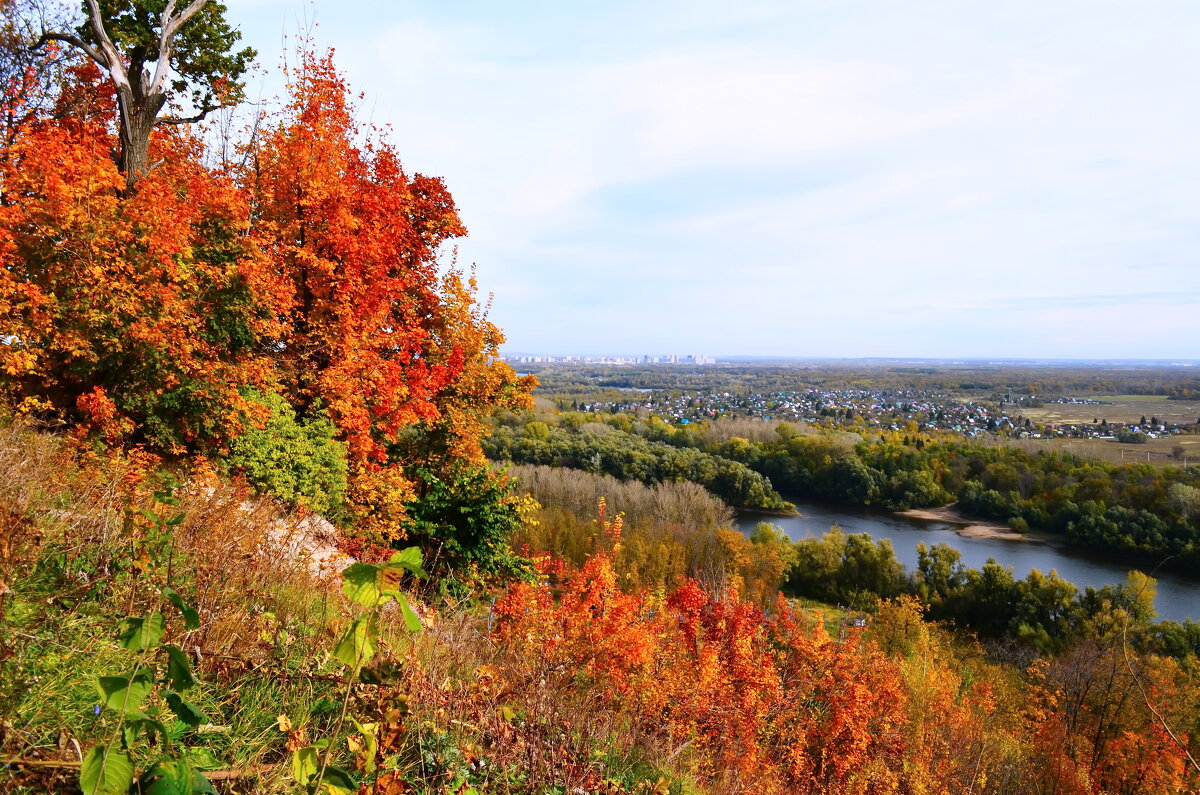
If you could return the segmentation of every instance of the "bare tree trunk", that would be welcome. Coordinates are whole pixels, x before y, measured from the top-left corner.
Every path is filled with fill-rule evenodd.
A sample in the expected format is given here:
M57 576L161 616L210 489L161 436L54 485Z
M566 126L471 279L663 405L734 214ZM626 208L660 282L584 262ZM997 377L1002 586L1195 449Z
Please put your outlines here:
M149 146L151 131L166 100L165 95L161 93L144 98L140 104L130 89L118 90L118 101L121 113L120 136L120 149L118 153L118 168L125 175L127 192L132 192L137 182L149 174L153 167L149 159Z

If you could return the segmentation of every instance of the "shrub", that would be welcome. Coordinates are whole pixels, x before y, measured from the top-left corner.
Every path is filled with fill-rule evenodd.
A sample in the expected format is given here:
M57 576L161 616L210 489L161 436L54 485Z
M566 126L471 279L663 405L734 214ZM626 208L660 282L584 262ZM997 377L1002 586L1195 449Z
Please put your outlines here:
M522 578L529 573L528 561L513 552L509 541L522 524L523 499L512 494L507 477L493 473L489 468L461 465L442 475L423 469L417 471L422 493L418 499L405 505L409 519L406 530L431 552L427 556L430 566L443 571L462 571L474 567L480 574Z
M287 502L303 505L331 519L339 519L347 483L347 462L343 445L335 439L336 427L322 414L303 421L298 420L292 407L278 394L254 391L246 397L262 409L267 418L260 425L250 416L244 417L245 431L231 442L229 454L224 462L227 470L243 474L258 490Z

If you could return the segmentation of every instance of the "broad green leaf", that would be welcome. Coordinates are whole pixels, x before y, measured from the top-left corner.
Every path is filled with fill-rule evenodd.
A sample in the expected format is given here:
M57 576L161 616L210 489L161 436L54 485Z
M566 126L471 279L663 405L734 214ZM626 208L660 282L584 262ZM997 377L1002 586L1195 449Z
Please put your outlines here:
M292 760L293 773L295 781L302 786L306 786L312 777L318 772L320 764L317 747L311 745L299 748L294 752Z
M207 715L197 707L184 701L177 693L168 692L165 697L169 707L181 721L192 727L198 726L208 721Z
M359 788L349 773L343 769L331 766L326 768L321 784L321 790L330 795L354 795Z
M334 657L348 666L356 670L373 658L376 652L376 630L374 621L372 616L365 616L357 619L353 622L335 648Z
M191 795L191 770L185 760L176 760L156 765L139 778L139 789L145 795Z
M180 611L184 618L186 630L190 631L198 629L200 624L198 612L193 608L185 603L181 596L173 589L165 586L162 590L163 595Z
M141 731L140 721L136 719L127 719L121 726L122 739L124 748L129 749L133 747L136 743L137 737Z
M120 676L98 677L98 689L106 706L119 712L127 713L135 710L150 693L154 684L153 678L148 671L140 670L131 678L127 676Z
M192 746L184 749L184 756L194 768L205 770L215 770L223 768L227 765L210 750L202 746Z
M377 581L379 570L377 566L364 563L355 563L343 570L343 591L347 597L355 602L368 607L375 607L381 602L382 594Z
M402 595L397 597L397 601L400 607L404 622L407 631L414 634L421 631L423 625L420 618L413 609L406 598Z
M192 688L196 683L196 679L192 671L186 654L180 649L172 644L163 646L167 654L167 679L171 687L177 691L183 691Z
M92 748L83 759L80 771L80 787L85 795L120 795L127 792L133 783L134 769L130 757L123 752L110 750L107 746L99 745Z
M163 615L157 611L144 618L126 618L122 624L123 629L118 639L119 643L123 648L134 651L141 651L155 645L161 640L164 630L165 620Z
M396 553L390 558L389 563L401 566L403 568L419 578L427 578L427 574L421 567L423 560L423 556L419 548L414 546L405 549Z
M216 795L216 791L208 780L193 768L186 759L179 759L158 764L141 777L139 784L143 795Z

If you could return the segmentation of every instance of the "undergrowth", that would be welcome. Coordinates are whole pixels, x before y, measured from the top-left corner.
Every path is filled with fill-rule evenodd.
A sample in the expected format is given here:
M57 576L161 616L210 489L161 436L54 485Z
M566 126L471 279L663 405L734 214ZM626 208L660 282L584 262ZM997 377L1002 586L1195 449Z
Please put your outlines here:
M337 551L331 527L302 512L291 512L200 465L170 473L137 452L98 453L20 425L0 426L0 775L0 791L15 793L80 792L80 764L113 741L120 722L139 718L104 705L96 677L129 670L131 653L118 638L123 619L165 613L164 640L184 653L200 684L185 694L204 719L191 726L170 713L158 684L142 706L167 732L162 738L150 730L129 744L131 758L147 772L155 759L172 760L200 772L218 793L303 793L296 759L311 747L330 767L346 770L359 792L550 793L586 791L680 793L693 789L663 752L594 696L582 696L551 678L512 679L509 660L489 635L491 597L480 593L450 602L446 589L408 580L420 632L411 638L398 603L378 607L378 655L355 672L338 661L336 647L356 615L338 576L352 561ZM184 625L161 595L167 586L198 614L194 628ZM339 793L347 780L323 780L320 790ZM159 639L136 654L153 655Z

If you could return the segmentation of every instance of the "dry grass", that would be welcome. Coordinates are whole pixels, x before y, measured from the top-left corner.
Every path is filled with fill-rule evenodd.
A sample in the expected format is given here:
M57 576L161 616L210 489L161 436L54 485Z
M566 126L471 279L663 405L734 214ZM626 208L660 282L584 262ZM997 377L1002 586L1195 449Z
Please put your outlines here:
M1126 395L1110 396L1097 396L1093 399L1105 401L1105 404L1048 404L1038 408L1021 408L1020 413L1033 421L1042 423L1091 424L1093 420L1106 420L1110 423L1137 423L1143 415L1148 418L1156 416L1163 422L1174 424L1194 424L1200 416L1200 400L1169 400L1164 396Z
M142 509L186 516L174 532L173 583L201 613L201 627L189 633L169 619L168 638L196 656L201 686L188 694L225 730L185 742L213 754L227 769L259 771L255 776L224 783L222 791L271 795L295 791L285 746L290 736L277 729L276 716L285 714L307 742L330 736L345 686L344 670L327 656L350 614L337 575L345 562L330 555L329 529L202 471L187 472L175 507L156 502L153 473L139 457L83 455L72 445L27 427L0 426L0 578L21 602L20 638L0 634L0 671L13 674L0 688L0 756L70 763L110 730L93 712L95 677L128 664L113 638L119 617L161 608L156 584L164 573L159 565L139 575L128 567L148 529L136 518ZM457 776L484 777L489 792L545 792L558 785L595 791L606 778L656 777L674 751L638 731L598 690L578 686L576 671L534 669L498 650L488 633L487 603L444 603L440 612L422 608L432 625L411 644L395 611L385 612L380 628L382 654L377 667L385 683L353 686L352 716L382 723L381 752L395 760L396 776L425 785L417 791L443 792ZM72 791L74 772L40 768L35 773L0 773L0 792ZM31 619L28 606L39 598L52 607Z
M0 752L7 757L73 761L105 733L103 719L93 715L96 675L119 672L129 661L114 641L119 619L163 608L158 588L167 579L200 614L201 627L187 632L168 611L168 639L194 656L202 684L195 697L215 721L233 725L227 734L207 735L200 744L234 767L279 761L284 738L271 726L280 710L306 714L320 694L337 688L337 678L321 670L341 620L341 594L333 595L336 578L321 575L317 564L324 562L331 575L343 566L314 521L203 472L195 473L175 493L179 505L163 505L154 495L157 484L152 461L138 455L96 454L24 425L0 426L0 593L0 671L10 680L0 684ZM142 558L151 523L144 519L143 509L169 515L184 513L165 560ZM283 768L240 790L267 793L291 791L290 775ZM69 786L52 771L15 791L33 792ZM11 779L0 788L19 786Z
M466 769L475 758L485 756L492 773L482 792L618 791L604 788L604 779L638 778L651 770L665 772L669 779L688 776L678 764L682 750L645 731L629 716L620 713L602 691L582 684L577 671L545 663L530 665L528 656L500 650L487 632L487 620L459 610L445 612L446 619L422 635L404 678L402 698L412 707L406 723L421 727L408 741L427 757L441 751L447 779L454 774L456 764ZM405 771L415 778L429 774L415 760ZM453 748L445 748L445 739L454 735Z
M1127 463L1147 463L1160 467L1179 466L1194 466L1200 463L1200 436L1187 435L1153 439L1141 444L1124 444L1113 440L1057 438L1053 439L1033 439L1013 440L1004 442L1031 454L1046 450L1057 450L1073 454L1086 459L1116 464ZM1183 448L1182 454L1176 457L1175 450L1177 446Z
M156 505L146 461L136 456L97 456L83 453L54 437L18 424L0 428L0 510L5 518L6 551L0 559L0 576L9 579L13 568L49 544L61 550L74 571L87 572L87 585L112 576L112 559L138 543L140 532L128 519L144 509L185 514L175 533L171 566L186 569L183 580L194 584L194 593L185 594L202 614L203 625L186 640L208 652L223 653L243 641L248 596L251 610L263 607L254 603L255 595L321 592L346 563L333 552L336 539L328 536L329 528L266 498L254 497L246 486L223 482L206 471L196 472L176 494L178 506ZM111 595L137 609L141 599L157 599L156 590L131 581L127 589ZM307 599L283 607L305 609Z
M563 508L579 516L593 516L600 497L606 500L610 514L623 513L629 525L677 525L689 530L732 525L733 512L726 504L697 484L688 481L659 483L649 486L636 481L623 481L605 474L595 474L563 467L512 465L508 470L521 490L527 491L542 504Z

